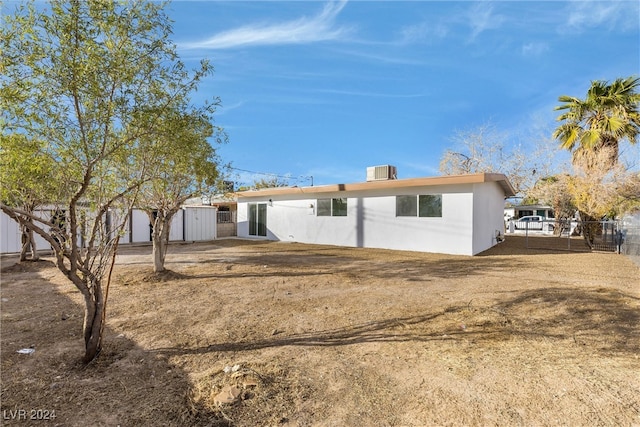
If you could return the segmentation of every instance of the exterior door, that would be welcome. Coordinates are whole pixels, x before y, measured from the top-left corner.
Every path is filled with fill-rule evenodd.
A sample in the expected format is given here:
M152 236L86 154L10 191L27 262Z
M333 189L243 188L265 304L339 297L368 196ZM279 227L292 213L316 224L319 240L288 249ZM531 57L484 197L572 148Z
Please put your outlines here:
M249 205L249 235L256 236L267 236L267 203L253 203Z

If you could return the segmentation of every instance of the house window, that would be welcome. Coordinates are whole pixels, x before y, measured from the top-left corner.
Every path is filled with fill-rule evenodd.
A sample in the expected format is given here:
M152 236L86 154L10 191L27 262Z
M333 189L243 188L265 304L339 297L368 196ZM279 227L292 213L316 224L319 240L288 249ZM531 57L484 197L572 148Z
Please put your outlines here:
M418 217L442 217L442 195L418 195Z
M419 195L417 196L396 196L396 216L401 217L442 217L442 195Z
M417 216L417 202L416 196L396 196L396 216L410 216L414 217Z
M347 216L347 198L334 198L330 199L317 199L317 216Z

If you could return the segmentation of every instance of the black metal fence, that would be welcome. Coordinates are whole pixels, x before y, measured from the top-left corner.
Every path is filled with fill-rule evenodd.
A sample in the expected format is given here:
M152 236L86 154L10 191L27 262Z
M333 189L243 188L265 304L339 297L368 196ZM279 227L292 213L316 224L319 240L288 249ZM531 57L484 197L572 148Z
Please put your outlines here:
M579 251L601 251L640 255L640 215L631 221L629 219L613 221L544 220L533 222L508 223L506 227L507 236L512 234L525 236L525 244L527 248ZM587 235L588 239L583 238Z
M235 211L218 211L217 214L217 223L234 223L235 221Z

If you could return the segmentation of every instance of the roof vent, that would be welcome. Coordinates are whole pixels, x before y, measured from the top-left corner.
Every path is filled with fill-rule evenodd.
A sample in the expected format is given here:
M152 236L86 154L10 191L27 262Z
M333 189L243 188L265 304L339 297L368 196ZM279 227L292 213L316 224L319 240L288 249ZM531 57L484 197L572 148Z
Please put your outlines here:
M367 167L367 176L366 180L371 181L390 180L397 179L397 170L395 166L389 165L383 165L377 166Z

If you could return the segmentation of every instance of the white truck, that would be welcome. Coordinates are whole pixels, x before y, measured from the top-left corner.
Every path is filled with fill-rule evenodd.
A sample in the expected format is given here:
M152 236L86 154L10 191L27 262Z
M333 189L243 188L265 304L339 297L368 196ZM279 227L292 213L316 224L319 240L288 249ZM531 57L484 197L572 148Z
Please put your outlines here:
M554 227L554 220L549 220L542 216L526 216L519 218L511 218L509 221L508 228L511 229L511 224L515 230L538 230L553 231Z

